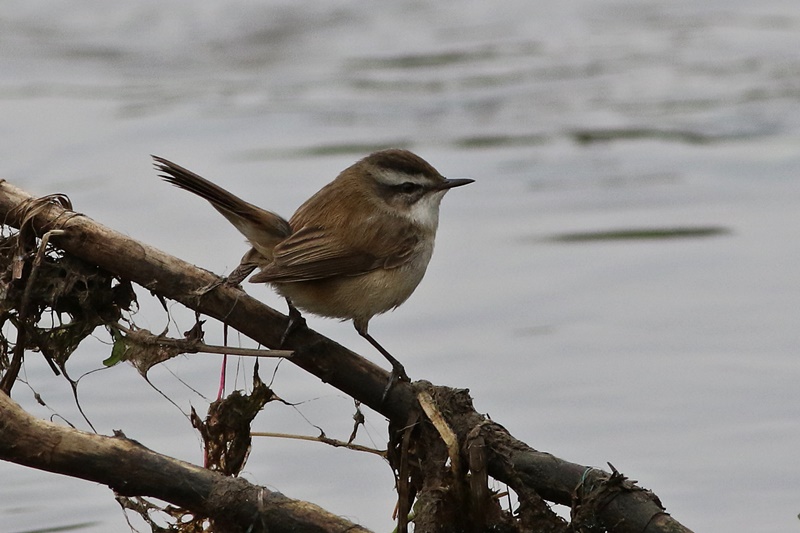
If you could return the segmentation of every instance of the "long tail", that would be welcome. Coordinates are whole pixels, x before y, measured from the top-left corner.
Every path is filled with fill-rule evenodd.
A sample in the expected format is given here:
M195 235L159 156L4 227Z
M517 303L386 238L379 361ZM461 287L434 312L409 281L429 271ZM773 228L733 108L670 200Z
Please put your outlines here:
M179 165L158 156L152 156L155 161L154 165L161 178L175 186L193 193L206 200L239 230L258 251L266 258L271 259L273 247L291 234L291 228L288 222L278 215L249 203L219 186Z

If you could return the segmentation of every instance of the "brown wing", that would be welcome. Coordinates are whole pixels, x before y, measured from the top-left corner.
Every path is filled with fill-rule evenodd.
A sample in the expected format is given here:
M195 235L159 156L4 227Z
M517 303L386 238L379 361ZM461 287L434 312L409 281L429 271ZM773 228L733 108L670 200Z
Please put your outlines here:
M288 282L307 281L337 276L354 276L381 268L388 269L399 267L410 259L417 244L417 239L414 235L386 234L382 242L391 244L367 250L363 242L347 243L321 228L303 228L278 245L274 251L273 262L251 278L251 282Z
M352 167L342 172L335 180L324 187L300 206L289 222L294 233L275 247L273 261L250 280L256 282L299 282L339 276L356 276L379 268L389 269L401 266L413 257L419 239L408 220L392 215L373 193L362 185L363 177L353 172Z
M355 276L381 268L396 268L408 262L412 256L418 240L415 234L398 229L396 226L383 229L372 227L349 232L347 240L338 238L334 232L316 227L303 228L275 247L273 261L249 280L257 283L275 281L286 283L328 278L334 276Z

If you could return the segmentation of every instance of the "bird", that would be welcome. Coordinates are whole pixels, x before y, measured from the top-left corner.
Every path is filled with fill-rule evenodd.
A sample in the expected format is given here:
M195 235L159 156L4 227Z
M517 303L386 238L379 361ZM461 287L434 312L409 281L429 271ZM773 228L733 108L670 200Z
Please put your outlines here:
M256 206L187 169L159 156L152 156L160 177L171 184L205 199L243 235L252 247L228 280L242 281L258 267L250 282L268 284L288 302L290 321L281 343L285 341L293 325L303 320L299 310L320 316L352 321L357 333L369 342L393 367L384 397L396 380L410 381L403 365L368 333L370 319L402 305L415 290L423 278L432 255L439 218L440 201L448 190L474 182L471 178L446 178L420 156L403 149L386 149L369 154L345 169L302 204L288 221L275 213Z

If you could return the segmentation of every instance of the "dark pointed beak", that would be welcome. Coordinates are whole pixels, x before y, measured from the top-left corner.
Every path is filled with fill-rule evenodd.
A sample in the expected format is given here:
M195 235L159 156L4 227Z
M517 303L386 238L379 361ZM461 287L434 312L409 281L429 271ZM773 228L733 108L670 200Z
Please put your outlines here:
M469 184L475 181L474 179L466 178L455 178L449 179L445 178L443 182L437 187L441 190L445 190Z

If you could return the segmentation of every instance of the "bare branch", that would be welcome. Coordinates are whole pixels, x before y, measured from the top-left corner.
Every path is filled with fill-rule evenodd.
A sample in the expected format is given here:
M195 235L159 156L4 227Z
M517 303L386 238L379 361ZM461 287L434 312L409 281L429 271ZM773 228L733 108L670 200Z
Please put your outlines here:
M251 484L240 478L227 477L203 468L158 454L120 434L114 437L99 436L37 419L27 413L7 396L0 393L0 458L29 467L105 484L121 495L147 495L166 501L212 519L218 532L271 532L284 531L316 533L349 531L362 533L368 530L328 512L311 503L291 499L279 493Z
M304 435L269 432L251 432L250 435L254 437L269 437L320 442L335 447L340 447L356 451L364 452L380 456L386 458L386 450L379 450L365 446L346 442L341 440L335 439L322 435L316 437Z
M139 342L146 344L170 346L180 349L182 353L198 353L221 354L263 358L292 358L293 350L264 349L247 348L232 346L224 346L210 345L195 339L181 339L166 337L162 335L156 335L144 329L131 329L117 323L112 326Z

